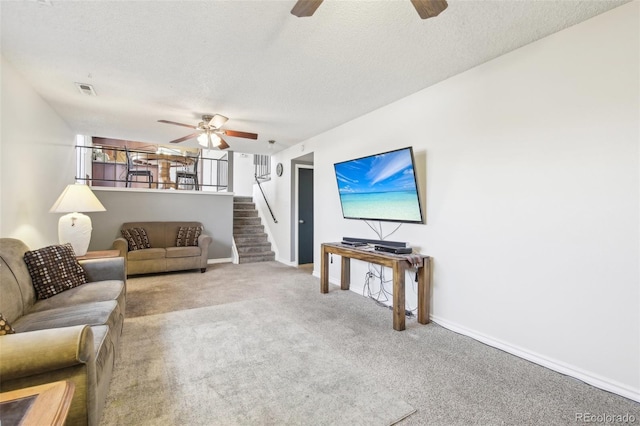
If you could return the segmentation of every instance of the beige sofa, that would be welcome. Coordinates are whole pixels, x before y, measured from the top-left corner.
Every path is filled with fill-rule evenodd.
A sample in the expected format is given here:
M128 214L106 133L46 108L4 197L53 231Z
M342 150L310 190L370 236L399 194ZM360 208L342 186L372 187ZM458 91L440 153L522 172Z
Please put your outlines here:
M129 222L122 224L121 229L143 228L148 236L150 248L130 251L127 240L121 236L113 242L113 248L119 250L121 255L126 259L127 274L130 275L196 269L205 272L207 267L208 251L212 238L203 232L199 237L197 246L181 247L176 247L176 243L179 227L202 227L201 222Z
M69 425L97 425L103 411L120 339L125 313L126 280L123 258L85 260L80 263L86 274L88 282L45 299L38 300L24 257L29 248L19 239L1 238L0 243L0 312L13 328L16 334L0 335L0 391L4 392L61 380L69 380L76 386L67 421Z

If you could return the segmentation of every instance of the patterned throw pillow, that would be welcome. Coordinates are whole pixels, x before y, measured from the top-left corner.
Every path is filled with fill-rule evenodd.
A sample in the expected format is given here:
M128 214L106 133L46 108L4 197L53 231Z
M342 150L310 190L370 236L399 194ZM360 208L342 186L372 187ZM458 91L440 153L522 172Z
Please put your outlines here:
M122 236L127 240L128 244L128 250L132 251L149 248L151 247L148 236L144 228L131 228L127 229L122 229L121 232Z
M14 334L15 330L13 328L3 316L1 312L0 315L0 335Z
M176 247L194 246L198 246L198 239L202 232L203 228L201 225L196 227L179 227L176 242Z
M76 259L74 251L71 244L67 244L61 245L54 245L25 253L24 259L31 276L37 299L45 299L51 297L64 291L86 283L87 281L85 272Z

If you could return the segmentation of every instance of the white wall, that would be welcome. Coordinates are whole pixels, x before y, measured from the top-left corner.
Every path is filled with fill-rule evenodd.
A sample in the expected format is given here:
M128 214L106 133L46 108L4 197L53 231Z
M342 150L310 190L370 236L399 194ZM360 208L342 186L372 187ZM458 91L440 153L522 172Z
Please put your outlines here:
M304 142L274 156L273 163L289 164L290 160L313 150L315 161L315 270L319 272L319 245L347 236L375 238L375 234L362 222L342 219L332 163L411 145L423 174L422 187L426 202L426 225L405 224L391 239L405 241L435 259L431 317L442 325L616 393L640 401L640 240L639 57L638 2L632 2L489 62ZM290 253L290 169L281 177L265 184L265 190L280 222L267 224L279 253ZM352 289L360 293L367 265L352 260ZM338 283L340 262L333 261L330 272L332 282ZM415 291L407 288L409 306L415 307ZM384 224L385 233L394 227Z
M254 174L253 155L243 153L233 152L234 159L233 182L233 192L239 196L252 196L253 192L253 186L255 182Z
M124 222L149 221L197 221L203 224L205 233L212 237L208 258L221 262L228 262L232 256L233 200L233 194L224 192L214 193L203 191L169 191L139 188L118 188L96 187L94 193L105 207L107 212L86 213L92 218L93 230L89 250L103 250L111 248L115 238L120 237L120 227Z
M15 70L2 56L1 61L1 117L2 127L0 133L0 236L22 239L28 246L35 248L57 243L57 225L60 215L49 213L49 210L66 185L74 183L75 157L75 136L70 128Z

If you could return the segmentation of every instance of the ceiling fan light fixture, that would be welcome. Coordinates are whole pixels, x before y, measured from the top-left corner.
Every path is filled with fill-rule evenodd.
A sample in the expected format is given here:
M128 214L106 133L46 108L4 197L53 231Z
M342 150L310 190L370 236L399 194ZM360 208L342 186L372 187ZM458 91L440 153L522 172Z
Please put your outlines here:
M198 144L204 147L207 147L208 143L208 140L207 133L201 133L197 138Z
M219 147L221 143L221 138L216 134L212 134L214 135L210 135L210 140L215 147Z
M217 114L215 114L209 123L209 125L217 129L218 129L228 121L228 118L224 116Z

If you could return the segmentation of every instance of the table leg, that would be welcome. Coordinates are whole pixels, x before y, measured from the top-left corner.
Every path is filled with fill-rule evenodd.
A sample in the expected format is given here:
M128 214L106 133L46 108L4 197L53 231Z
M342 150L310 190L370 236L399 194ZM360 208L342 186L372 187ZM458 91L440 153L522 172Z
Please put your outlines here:
M430 304L431 282L430 259L429 257L423 259L423 266L418 269L418 312L417 319L419 323L426 324L430 322L429 315Z
M395 262L393 266L393 328L397 331L401 331L405 329L405 269L401 262Z
M341 290L349 290L350 286L350 258L342 256L341 267Z
M169 189L175 186L175 183L172 181L170 176L171 162L166 160L158 160L159 172L159 178L158 176L159 183L158 187L162 186L165 189Z
M320 282L320 289L321 293L328 293L328 287L329 265L328 258L329 254L323 244L322 246L321 251L321 268L320 275L321 273Z

